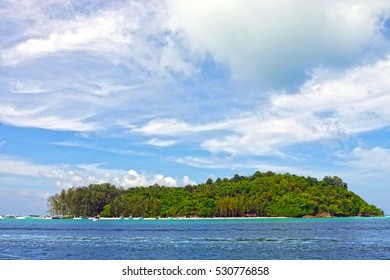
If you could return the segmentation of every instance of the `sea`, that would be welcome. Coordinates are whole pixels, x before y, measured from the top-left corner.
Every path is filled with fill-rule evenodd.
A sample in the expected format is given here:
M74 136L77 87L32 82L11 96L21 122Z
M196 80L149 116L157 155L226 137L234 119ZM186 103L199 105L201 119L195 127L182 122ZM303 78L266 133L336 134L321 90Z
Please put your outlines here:
M43 219L0 219L0 260L390 260L390 217L352 217L350 218L284 218L230 219L205 219L101 220L96 222L91 220Z

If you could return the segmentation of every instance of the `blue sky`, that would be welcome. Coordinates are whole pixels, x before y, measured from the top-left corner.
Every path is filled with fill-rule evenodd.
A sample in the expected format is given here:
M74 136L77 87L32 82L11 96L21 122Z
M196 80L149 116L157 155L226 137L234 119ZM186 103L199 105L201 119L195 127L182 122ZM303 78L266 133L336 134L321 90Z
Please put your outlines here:
M47 197L65 188L103 182L108 182L125 188L156 183L175 186L204 182L208 178L231 177L235 174L249 175L257 170L290 173L322 179L325 175L337 175L344 179L351 190L390 213L390 73L390 3L386 1L308 1L193 1L124 1L28 0L22 1L2 0L0 8L0 214L45 214Z

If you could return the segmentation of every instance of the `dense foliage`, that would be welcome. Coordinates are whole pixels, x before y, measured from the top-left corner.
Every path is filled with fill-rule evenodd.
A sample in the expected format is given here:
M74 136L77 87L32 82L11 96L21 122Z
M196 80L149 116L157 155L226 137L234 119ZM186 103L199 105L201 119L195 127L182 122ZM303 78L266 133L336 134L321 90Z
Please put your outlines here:
M276 174L271 171L264 173L258 171L251 176L245 177L237 174L232 178L228 178L213 180L209 179L203 184L180 187L166 187L158 185L130 188L126 190L109 184L96 184L85 187L72 187L48 198L49 211L53 214L71 216L93 216L98 215L105 217L131 216L136 217L180 217L214 217L273 216L299 217L306 216L374 216L383 215L383 211L374 206L367 203L357 195L347 189L347 185L338 177L327 176L321 181L311 177L304 177L288 174Z

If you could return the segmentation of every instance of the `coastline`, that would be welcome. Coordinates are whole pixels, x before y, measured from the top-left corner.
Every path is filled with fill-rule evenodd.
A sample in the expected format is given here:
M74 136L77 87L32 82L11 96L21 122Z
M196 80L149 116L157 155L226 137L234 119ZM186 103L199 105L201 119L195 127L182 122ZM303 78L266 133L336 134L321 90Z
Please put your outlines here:
M60 219L61 220L102 221L139 221L146 220L144 221L159 220L165 221L176 220L254 220L277 219L327 219L350 218L390 218L390 215L376 216L342 216L312 215L308 215L301 217L286 217L282 216L272 217L158 217L154 218L150 217L89 217L71 217L49 216L40 216L36 215L32 216L20 216L6 215L8 216L1 215L0 220L56 220Z

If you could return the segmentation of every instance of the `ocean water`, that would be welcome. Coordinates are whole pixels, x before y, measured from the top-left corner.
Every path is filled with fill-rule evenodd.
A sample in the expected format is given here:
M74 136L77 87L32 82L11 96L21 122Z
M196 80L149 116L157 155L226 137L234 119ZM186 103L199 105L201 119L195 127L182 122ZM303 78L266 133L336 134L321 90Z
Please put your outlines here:
M28 220L6 219L0 220L0 260L23 259L32 260L36 259L53 260L98 260L102 259L115 260L125 259L132 260L151 259L160 260L175 259L184 260L207 259L225 259L314 260L320 259L331 260L371 260L390 259L390 217L378 218L353 218L307 219L274 218L260 219L215 219L133 220L107 221L94 222L89 220Z

